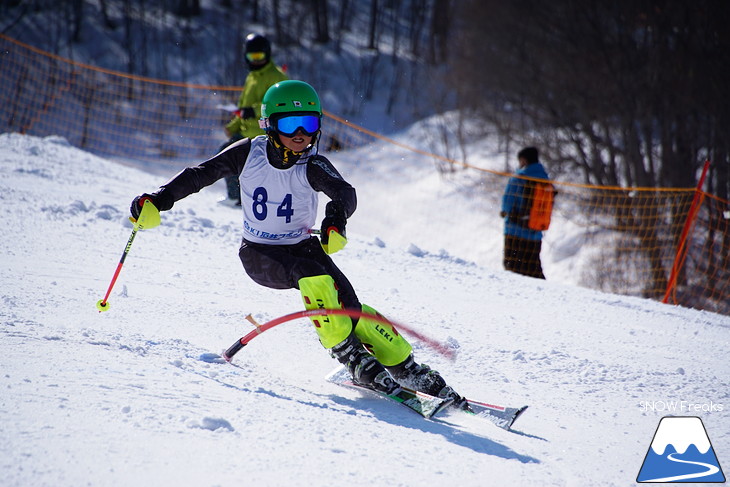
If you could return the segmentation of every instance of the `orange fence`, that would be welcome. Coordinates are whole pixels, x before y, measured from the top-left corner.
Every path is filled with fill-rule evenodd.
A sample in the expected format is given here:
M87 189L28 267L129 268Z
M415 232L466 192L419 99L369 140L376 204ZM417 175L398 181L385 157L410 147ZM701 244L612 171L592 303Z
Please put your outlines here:
M557 210L565 219L582 227L596 251L590 264L586 281L603 291L647 297L687 306L730 314L730 226L727 217L728 202L691 189L623 188L557 185L559 190ZM701 204L696 209L693 220L687 219L696 194L700 195ZM682 243L683 229L689 223L692 229ZM685 249L679 256L678 249Z
M0 66L2 106L0 112L3 118L0 129L32 135L57 135L65 137L71 144L99 155L163 163L181 167L210 157L227 138L223 132L223 125L232 117L227 109L236 102L241 86L207 86L156 80L98 68L59 57L19 42L0 34ZM333 119L334 129L328 126L328 135L323 142L327 147L337 144L351 146L370 142L372 137Z
M73 145L103 156L120 160L129 159L183 167L211 156L225 139L221 128L231 115L223 108L235 102L241 87L196 85L161 81L97 68L59 57L18 42L0 34L0 130L40 136L57 135L64 137ZM603 187L554 182L559 192L555 208L555 221L564 222L579 230L583 245L592 249L581 279L582 285L614 293L646 297L730 315L730 207L728 202L693 188L676 189ZM425 160L456 166L475 173L492 196L501 195L508 175L475 167L404 145L326 113L326 138L322 141L326 149L358 147L379 139L422 154ZM690 212L694 200L697 206Z

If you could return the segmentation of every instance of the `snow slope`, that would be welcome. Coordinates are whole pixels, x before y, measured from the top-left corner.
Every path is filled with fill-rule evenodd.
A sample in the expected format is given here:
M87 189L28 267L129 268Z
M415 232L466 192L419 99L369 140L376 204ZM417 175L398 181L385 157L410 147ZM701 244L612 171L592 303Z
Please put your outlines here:
M533 280L501 271L498 265L482 266L452 250L439 251L440 238L475 218L475 202L395 153L341 153L332 161L359 190L360 207L348 226L349 246L334 258L354 284L364 302L459 351L453 364L414 340L417 358L437 368L457 390L471 397L514 406L531 405L510 433L474 418L453 414L429 422L393 403L325 382L323 378L336 364L319 345L307 321L288 322L263 334L237 355L232 366L207 359L209 353L222 351L251 329L243 317L250 312L261 322L302 308L298 292L260 288L246 277L237 258L240 213L215 204L224 191L218 184L175 205L156 229L139 232L109 301L110 311L98 314L94 303L103 297L132 229L126 217L132 196L158 187L165 179L104 160L71 147L62 139L0 134L0 196L5 224L0 249L0 472L3 486L43 486L422 485L433 482L457 485L631 485L635 480L660 418L670 413L701 416L721 465L730 466L730 318L634 298L604 294L563 283ZM459 233L455 250L481 236ZM676 399L681 409L665 410Z

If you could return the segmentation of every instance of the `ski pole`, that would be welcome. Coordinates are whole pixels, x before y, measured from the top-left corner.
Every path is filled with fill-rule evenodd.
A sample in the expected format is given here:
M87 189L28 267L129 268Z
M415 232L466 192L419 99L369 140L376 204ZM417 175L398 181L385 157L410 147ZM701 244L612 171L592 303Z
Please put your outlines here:
M154 228L160 224L160 217L159 212L149 199L143 199L143 206L137 221L130 217L133 224L133 229L125 247L124 251L113 276L105 296L95 304L99 312L107 311L109 307L108 299L114 286L126 258L131 248L132 243L138 231L147 228Z

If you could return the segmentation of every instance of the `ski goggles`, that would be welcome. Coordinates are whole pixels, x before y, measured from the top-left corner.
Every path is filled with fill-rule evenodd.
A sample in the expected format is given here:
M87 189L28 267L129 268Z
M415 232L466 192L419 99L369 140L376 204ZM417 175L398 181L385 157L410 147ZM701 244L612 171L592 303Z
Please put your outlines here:
M321 124L319 115L289 115L272 121L273 128L280 134L289 137L294 136L298 131L302 131L306 135L311 136L315 135L321 128Z
M264 52L249 52L245 54L246 57L249 62L260 62L266 59L266 53Z

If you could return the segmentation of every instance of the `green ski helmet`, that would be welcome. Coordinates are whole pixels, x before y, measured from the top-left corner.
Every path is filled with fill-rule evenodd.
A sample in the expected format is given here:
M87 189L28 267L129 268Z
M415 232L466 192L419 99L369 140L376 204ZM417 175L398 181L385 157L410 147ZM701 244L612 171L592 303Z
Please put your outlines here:
M312 86L305 82L297 80L285 80L272 85L266 92L262 100L261 113L265 123L267 131L277 131L276 120L283 118L286 115L317 115L321 121L322 114L321 105L317 93Z
M320 100L314 88L305 82L297 80L285 80L272 85L265 93L262 101L260 126L264 129L269 139L280 153L285 163L294 162L299 158L297 154L284 147L279 136L282 135L290 137L300 131L313 138L309 146L316 144L320 134L322 114Z

